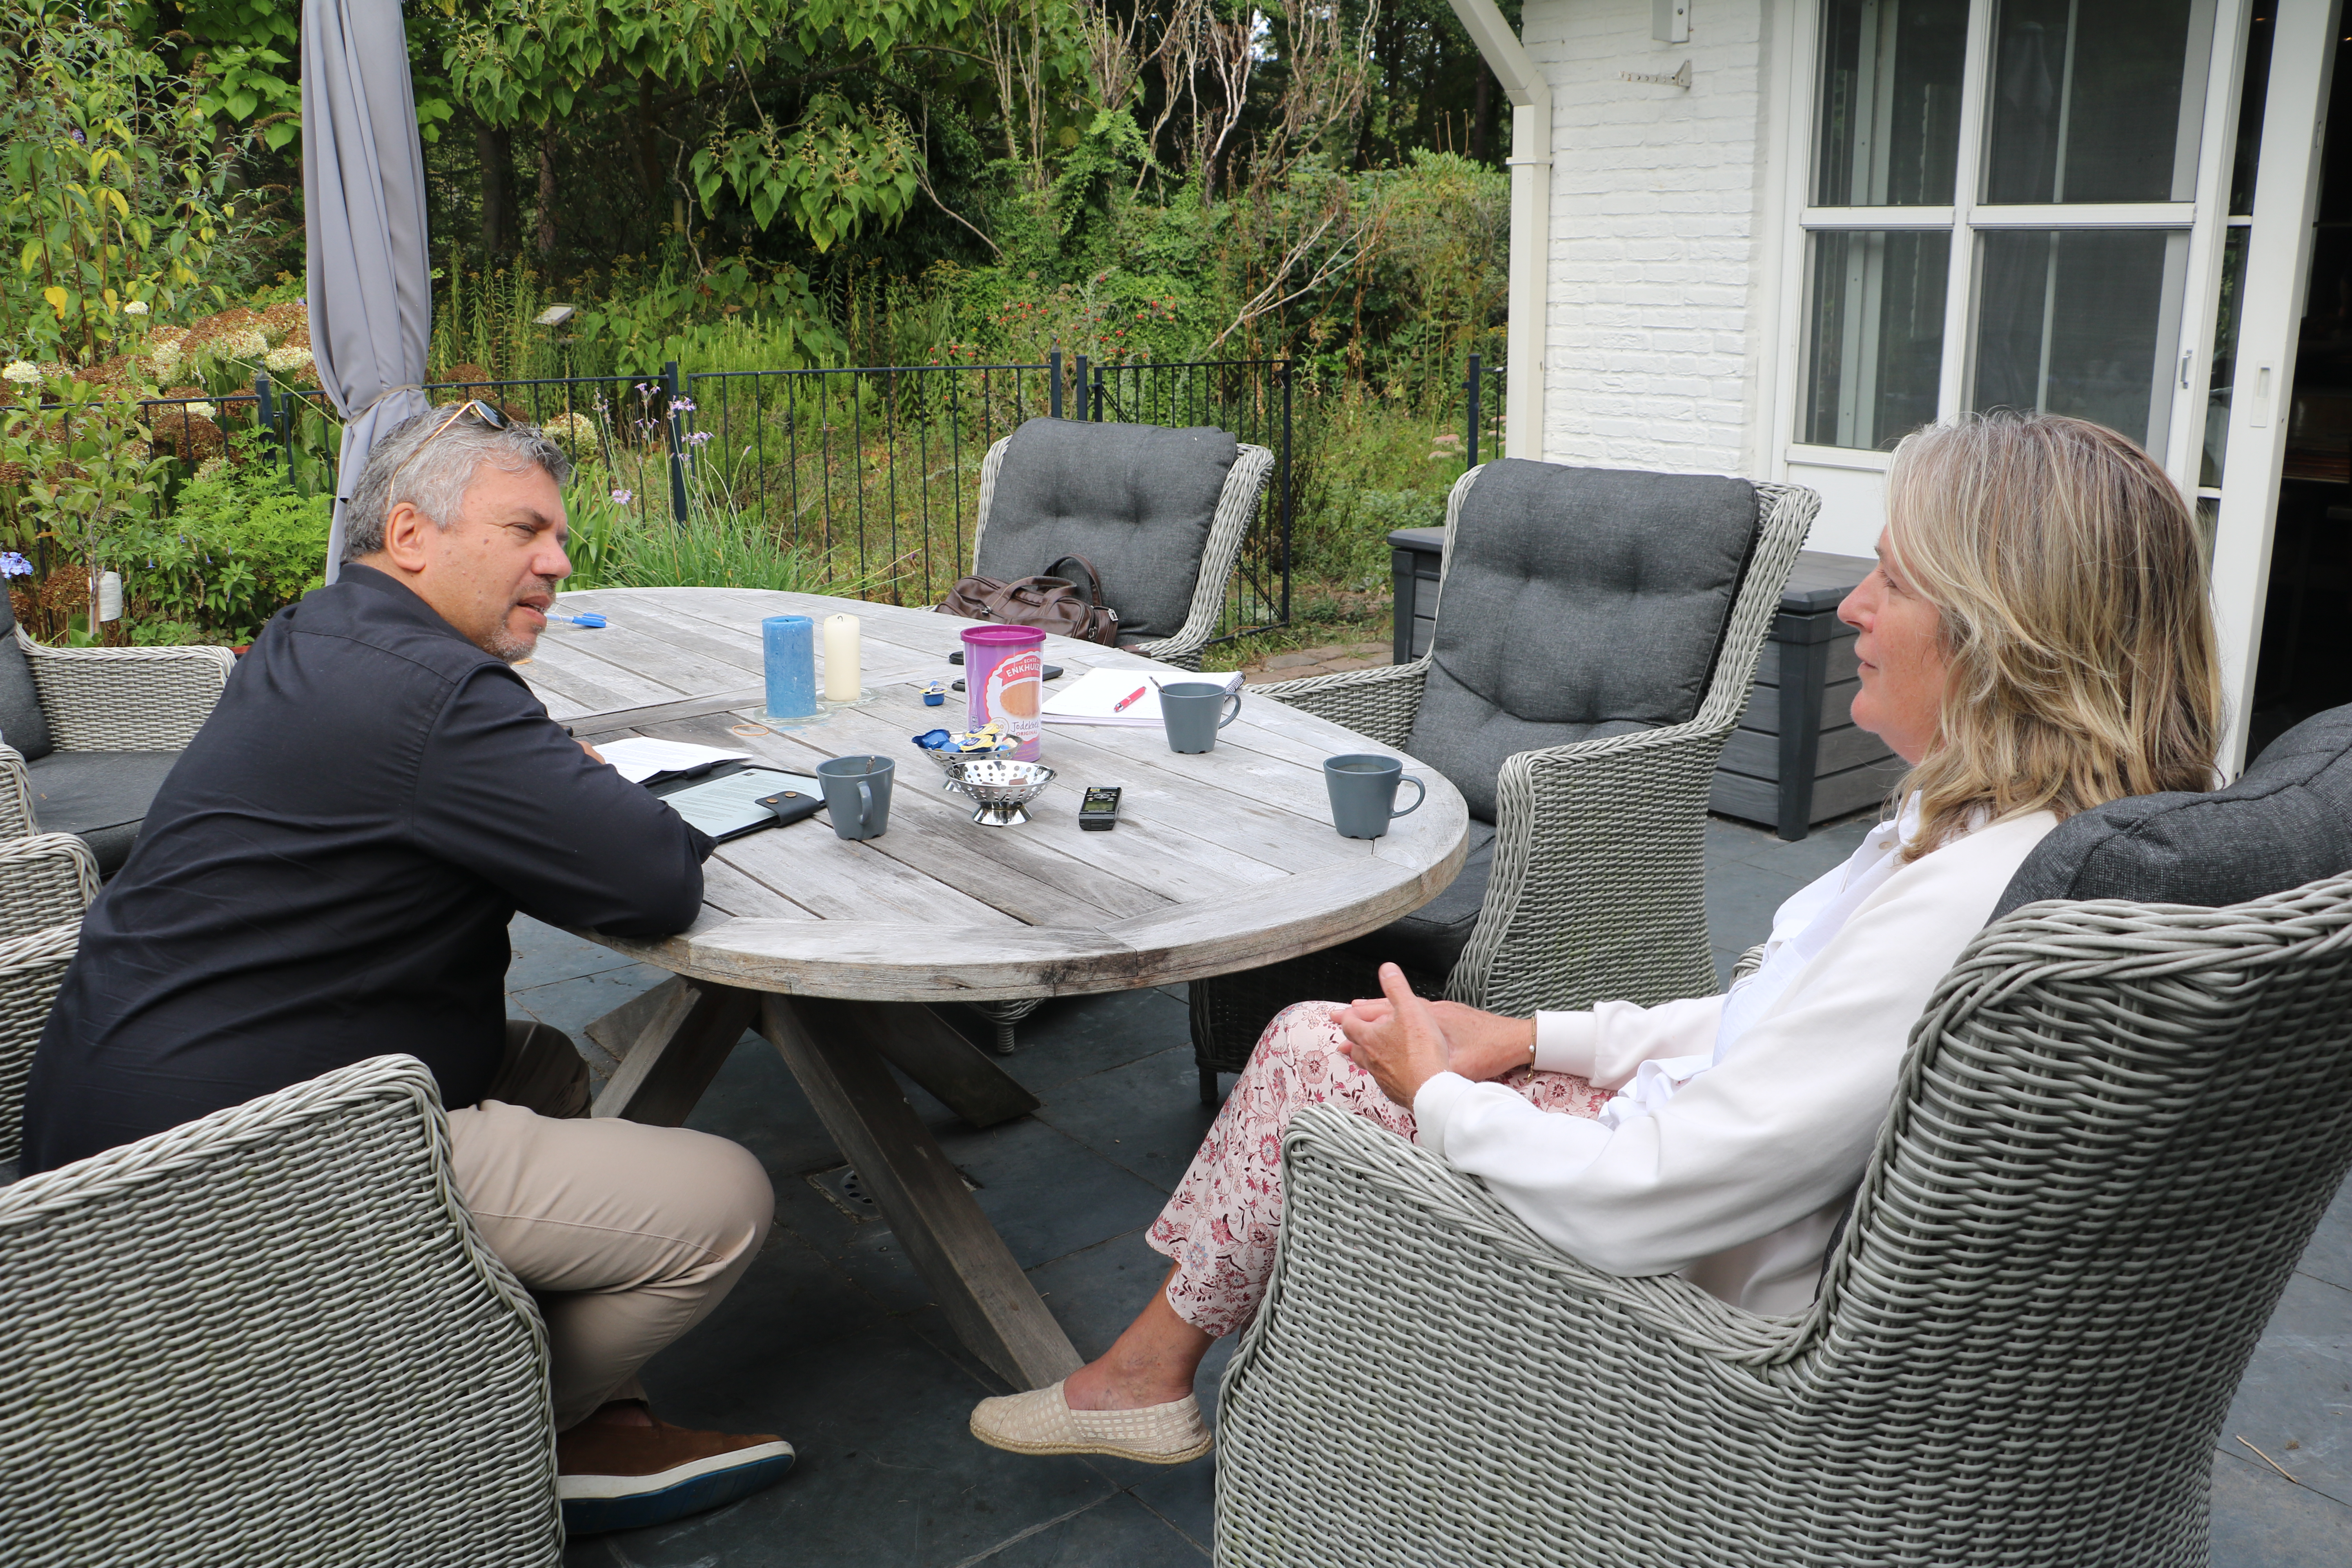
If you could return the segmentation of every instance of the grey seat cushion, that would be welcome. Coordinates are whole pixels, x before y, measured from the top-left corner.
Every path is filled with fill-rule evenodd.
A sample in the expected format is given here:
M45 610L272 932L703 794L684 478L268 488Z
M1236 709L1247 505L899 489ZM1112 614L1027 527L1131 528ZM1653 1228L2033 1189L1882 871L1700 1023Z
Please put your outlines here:
M2117 800L2070 818L2044 838L2016 872L1995 908L1995 920L2035 900L2122 899L2140 902L2219 907L2264 897L2352 870L2352 705L2320 713L2278 737L2231 787L2207 794L2163 793Z
M1235 438L1223 430L1089 423L1043 417L1027 421L1014 432L1001 463L976 560L977 574L1003 581L1041 574L1066 554L1085 556L1102 574L1105 595L1119 614L1123 630L1159 638L1179 632L1188 616L1213 514L1238 452Z
M1760 513L1752 484L1735 478L1611 470L1506 459L1488 465L1465 498L1454 528L1433 637L1433 663L1406 751L1444 773L1463 794L1475 818L1494 821L1498 770L1515 753L1688 721L1704 698L1733 603L1757 538Z
M57 752L28 764L34 810L39 830L74 833L84 840L97 859L101 875L110 876L126 860L151 803L181 752Z
M1475 928L1492 877L1496 827L1475 820L1468 826L1468 849L1459 875L1435 900L1375 932L1344 945L1375 963L1394 961L1408 972L1444 977L1451 973Z
M17 642L13 607L5 590L0 590L0 740L30 761L50 754L53 742L26 656Z

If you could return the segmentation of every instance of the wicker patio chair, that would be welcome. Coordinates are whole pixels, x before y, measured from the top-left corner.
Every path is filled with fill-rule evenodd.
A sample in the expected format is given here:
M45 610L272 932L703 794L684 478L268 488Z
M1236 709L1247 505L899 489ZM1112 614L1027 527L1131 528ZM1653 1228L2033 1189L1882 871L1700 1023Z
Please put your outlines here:
M171 766L215 706L236 661L228 649L215 647L58 648L33 642L16 626L5 595L0 595L0 837L46 830L75 833L89 844L103 874L111 875L127 858L149 804Z
M0 1189L0 1557L58 1563L557 1565L562 1546L544 1329L532 1300L479 1240L449 1176L447 1133L431 1074L413 1058L384 1056Z
M1222 1564L1543 1563L1664 1565L2064 1563L2070 1568L2201 1568L2211 1449L2238 1379L2302 1250L2352 1161L2352 877L2219 910L2103 901L2035 903L1980 932L1942 984L1914 1033L1894 1106L1811 1311L1783 1319L1741 1313L1677 1278L1612 1278L1554 1250L1471 1180L1407 1142L1327 1107L1301 1112L1286 1141L1286 1227L1270 1291L1226 1374L1219 1432L1217 1561Z
M1191 984L1192 1033L1203 1105L1218 1103L1218 1073L1240 1071L1266 1024L1284 1007L1303 1000L1376 995L1378 963L1396 960L1418 991L1508 1014L1580 1007L1605 998L1655 1002L1714 988L1704 905L1703 831L1717 758L1746 704L1760 647L1820 501L1812 490L1774 484L1753 485L1752 542L1726 611L1717 610L1692 668L1702 692L1678 722L1575 726L1530 721L1496 706L1492 729L1528 747L1502 758L1442 753L1420 721L1434 669L1455 702L1462 684L1444 673L1450 658L1502 647L1507 663L1546 630L1485 611L1448 620L1444 584L1463 557L1487 554L1474 570L1517 569L1518 544L1492 509L1518 505L1521 492L1497 485L1493 501L1479 488L1494 475L1514 487L1634 481L1643 514L1596 552L1668 537L1679 510L1746 499L1746 482L1696 476L1625 476L1507 460L1467 472L1450 493L1438 614L1429 653L1405 664L1254 687L1250 697L1281 700L1414 755L1460 785L1473 810L1471 850L1457 881L1427 908L1372 935L1326 952ZM1591 737L1546 743L1545 736L1589 731Z
M1040 417L992 445L982 465L974 531L974 573L1004 581L1041 574L1065 555L1083 555L1104 574L1104 590L1123 619L1145 635L1120 637L1123 648L1189 669L1199 669L1202 650L1216 630L1245 537L1275 465L1273 452L1208 426L1187 429ZM1016 1025L1045 1000L1026 998L973 1005L992 1025L998 1052L1013 1049Z
M32 1057L64 973L77 947L80 919L99 889L96 860L80 839L70 835L48 834L0 842L0 1184L13 1180L20 1141L22 1104Z
M23 1104L33 1056L60 984L78 946L79 923L66 922L0 941L0 1187L15 1182L21 1144Z
M1123 618L1145 635L1121 643L1139 654L1193 670L1218 624L1242 545L1273 468L1274 453L1209 427L1189 429L1038 418L991 446L982 466L974 531L974 573L1003 580L1038 574L1065 554L1085 555L1104 574L1106 592Z

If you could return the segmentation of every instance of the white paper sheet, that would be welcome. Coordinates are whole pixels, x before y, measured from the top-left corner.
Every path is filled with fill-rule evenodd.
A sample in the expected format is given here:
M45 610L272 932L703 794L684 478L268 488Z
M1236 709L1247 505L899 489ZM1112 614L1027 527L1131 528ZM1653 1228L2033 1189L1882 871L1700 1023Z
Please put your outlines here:
M662 773L681 773L727 761L750 759L751 752L642 737L630 737L601 743L596 750L630 782L641 783Z
M1244 677L1239 671L1168 676L1112 668L1090 670L1065 689L1052 693L1044 705L1041 717L1053 723L1159 728L1163 724L1157 687L1164 682L1205 682L1219 685L1228 690L1238 689ZM1139 691L1142 693L1122 710L1117 705Z

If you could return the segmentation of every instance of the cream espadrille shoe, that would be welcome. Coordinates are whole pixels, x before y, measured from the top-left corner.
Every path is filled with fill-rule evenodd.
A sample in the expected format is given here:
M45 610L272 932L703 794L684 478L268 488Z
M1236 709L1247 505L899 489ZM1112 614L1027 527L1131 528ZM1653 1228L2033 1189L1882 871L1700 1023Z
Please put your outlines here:
M1066 1404L1061 1382L1049 1387L982 1401L975 1408L969 1426L974 1437L1004 1450L1035 1455L1098 1454L1153 1464L1181 1464L1210 1452L1213 1440L1202 1420L1197 1400L1190 1394L1178 1401L1136 1409L1115 1411L1076 1411Z

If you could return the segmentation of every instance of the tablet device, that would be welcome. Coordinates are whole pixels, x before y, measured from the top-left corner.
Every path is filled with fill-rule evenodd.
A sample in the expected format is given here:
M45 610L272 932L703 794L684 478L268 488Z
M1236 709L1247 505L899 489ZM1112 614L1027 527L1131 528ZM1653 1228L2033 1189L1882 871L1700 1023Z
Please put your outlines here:
M650 788L697 829L721 842L763 828L802 820L824 807L822 786L814 777L763 767L737 766L717 776L679 780ZM762 803L762 797L781 797L776 807Z

